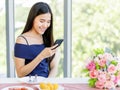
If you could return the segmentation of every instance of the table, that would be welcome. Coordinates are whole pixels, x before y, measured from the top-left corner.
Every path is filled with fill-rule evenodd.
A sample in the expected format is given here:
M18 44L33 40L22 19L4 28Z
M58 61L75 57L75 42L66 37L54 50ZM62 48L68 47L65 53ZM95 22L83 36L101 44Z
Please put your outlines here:
M45 80L46 82L57 83L63 87L64 87L64 90L102 90L104 89L91 88L88 86L87 81L89 79L75 78L46 78ZM34 86L30 84L29 84L21 82L18 78L0 78L0 90L4 87L12 85L22 85L31 86L29 85ZM34 85L38 85L40 83L35 83ZM120 90L120 88L115 89L118 90ZM33 89L36 90L38 89Z

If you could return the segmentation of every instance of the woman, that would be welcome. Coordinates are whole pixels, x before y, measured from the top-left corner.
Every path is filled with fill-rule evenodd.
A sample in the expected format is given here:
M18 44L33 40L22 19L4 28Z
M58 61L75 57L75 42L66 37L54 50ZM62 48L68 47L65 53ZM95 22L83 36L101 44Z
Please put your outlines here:
M52 12L48 4L43 2L39 2L35 4L34 4L31 9L29 13L27 21L24 29L21 35L17 38L14 49L15 60L15 64L17 75L18 77L22 77L31 75L32 76L36 75L44 77L55 77L55 76L57 72L58 63L59 61L57 55L58 57L58 55L56 51L58 49L56 48L55 47L58 45L53 45L54 40L53 37L53 17ZM56 58L57 57L57 60Z

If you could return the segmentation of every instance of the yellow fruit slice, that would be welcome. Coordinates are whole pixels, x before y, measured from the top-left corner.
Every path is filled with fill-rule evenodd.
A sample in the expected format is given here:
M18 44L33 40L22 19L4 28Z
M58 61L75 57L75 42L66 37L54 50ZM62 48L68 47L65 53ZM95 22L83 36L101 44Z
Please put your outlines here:
M52 83L54 84L50 83L47 83L41 82L40 85L41 90L58 90L59 85L56 83Z
M54 90L57 90L59 86L57 83L55 83L53 84Z
M51 89L49 90L54 90L54 88L52 84L51 83L47 83L47 86Z
M40 82L40 88L43 89L48 89L49 90L49 87L46 85L48 84L46 84L42 82L41 84Z

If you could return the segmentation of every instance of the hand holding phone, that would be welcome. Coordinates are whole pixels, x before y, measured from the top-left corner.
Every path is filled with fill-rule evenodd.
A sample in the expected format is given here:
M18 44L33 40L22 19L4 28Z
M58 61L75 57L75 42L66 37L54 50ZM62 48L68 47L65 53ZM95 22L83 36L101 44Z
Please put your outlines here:
M63 41L63 39L57 39L54 44L54 45L57 44L59 44L54 48L52 49L54 49L61 45L61 44Z

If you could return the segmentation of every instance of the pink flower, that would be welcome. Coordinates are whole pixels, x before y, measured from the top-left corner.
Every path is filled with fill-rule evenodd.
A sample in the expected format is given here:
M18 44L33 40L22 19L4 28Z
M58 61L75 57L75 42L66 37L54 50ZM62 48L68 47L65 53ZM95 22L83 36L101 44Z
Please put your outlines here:
M104 67L106 63L106 59L100 59L98 62L98 64L102 67Z
M111 64L108 66L108 73L113 73L113 75L116 71L116 69L115 65Z
M86 66L87 70L88 68L87 72L88 70L87 74L89 73L90 80L89 81L89 85L92 86L102 89L106 88L108 89L113 88L117 86L119 81L120 81L120 58L119 60L116 58L110 53L104 53L103 49L96 49L95 52L96 55L93 57L92 61L89 62ZM86 69L85 70L86 72Z
M105 82L106 80L106 74L104 73L100 73L98 76L98 80L102 82Z
M87 66L87 69L91 71L91 70L95 70L95 64L92 60Z
M89 72L89 76L92 78L97 78L98 74L98 71L97 70L93 70Z
M110 80L113 81L116 79L115 75L110 75Z
M118 83L118 81L119 81L117 77L115 77L114 81L113 81L115 85L116 87Z
M104 82L98 81L97 80L95 84L96 88L97 88L101 89L104 88Z
M103 58L107 60L112 60L113 58L112 54L108 53L104 53L106 54L103 54Z
M105 87L109 89L115 86L113 82L111 81L106 81L105 84L104 88Z

